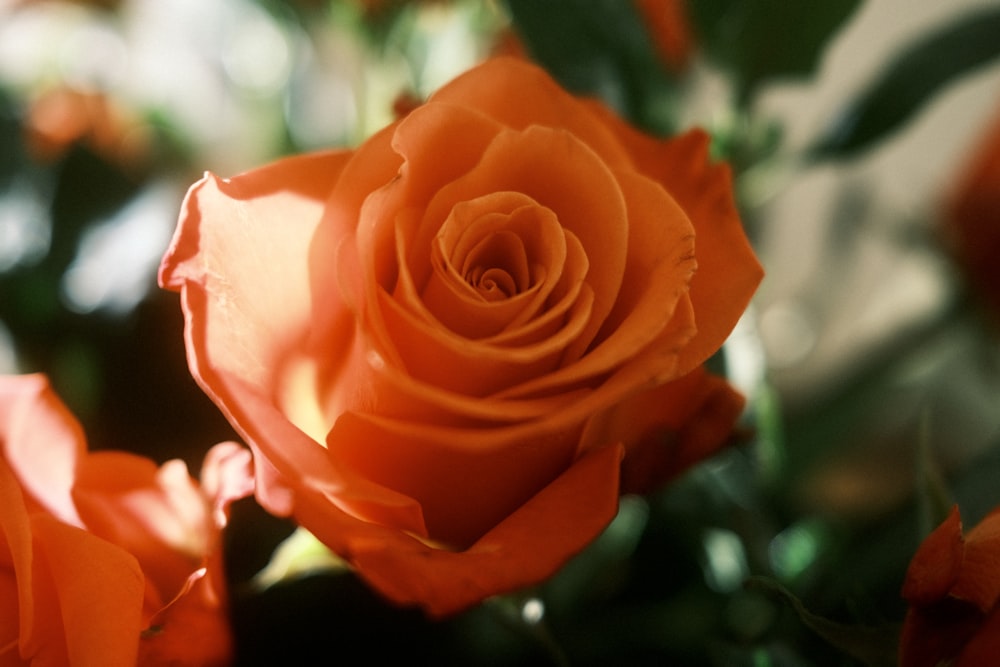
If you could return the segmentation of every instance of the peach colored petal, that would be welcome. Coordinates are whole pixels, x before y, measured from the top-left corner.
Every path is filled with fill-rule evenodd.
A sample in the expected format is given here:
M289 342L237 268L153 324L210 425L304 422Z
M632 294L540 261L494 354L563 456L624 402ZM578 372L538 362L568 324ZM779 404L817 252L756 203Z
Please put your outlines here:
M490 397L480 398L450 391L437 386L416 380L413 376L390 364L371 364L364 372L357 375L366 386L365 392L378 397L379 414L387 418L434 424L449 428L485 428L523 421L529 421L559 410L578 401L582 390L566 392L548 397L525 400L494 400ZM355 404L339 403L328 411L330 423L338 415L353 408L360 410L371 405L362 395ZM302 359L303 373L307 378L317 376L320 362ZM324 428L321 437L325 438L328 428Z
M421 290L422 303L444 324L457 333L472 338L484 338L523 324L539 313L561 277L567 253L566 236L552 212L514 193L496 193L455 207L429 251L435 266L427 284ZM490 270L500 270L512 284L505 288L494 282L495 291L490 292L489 275ZM502 205L494 201L499 198L515 200Z
M664 144L661 154L651 156L652 164L643 166L652 170L655 166L660 171L650 173L651 177L661 176L660 181L685 211L695 227L697 256L699 269L691 284L691 295L698 331L681 353L680 372L684 372L702 363L718 350L744 311L763 277L763 270L756 257L742 226L734 201L729 166L708 163L708 136L699 132L690 132Z
M660 353L646 354L642 361L647 380L656 377L660 382L670 379L679 358L694 333L694 323L686 309L676 306L687 298L689 285L695 270L696 241L689 221L684 213L660 187L650 180L635 174L623 173L617 175L629 206L628 248L627 267L617 300L596 346L577 360L548 375L538 377L501 393L505 397L524 397L569 385L614 369L624 363L633 364L632 357L654 342ZM578 355L584 351L571 349L567 354Z
M401 270L392 302L385 301L386 293L381 293L379 301L399 314L381 312L383 330L392 332L394 339L412 347L417 347L408 337L416 336L428 339L425 355L407 356L394 342L397 364L408 368L418 377L427 377L419 369L419 365L428 356L464 354L473 359L489 359L495 362L516 364L537 360L540 356L554 354L578 337L592 317L593 289L584 281L589 269L589 262L578 237L562 227L559 246L566 246L560 274L536 293L527 293L530 303L513 303L516 315L501 324L505 327L493 335L481 337L471 337L451 328L441 328L439 319L427 307L408 271ZM409 244L407 232L399 231L398 242L400 261L406 255ZM467 394L481 395L491 390L468 388ZM406 331L404 322L412 322L419 332ZM536 307L539 311L532 318L531 313Z
M570 466L576 450L578 428L534 436L525 434L504 447L476 447L479 434L473 430L462 433L468 446L457 448L435 437L441 429L419 429L408 423L391 421L368 415L348 413L340 417L330 433L328 443L331 457L375 482L400 491L420 502L430 539L444 543L464 546L478 538Z
M263 448L270 463L278 467L286 479L316 478L321 487L335 487L347 505L358 495L357 505L369 504L368 513L402 511L415 528L420 522L395 495L368 485L354 493L349 490L357 480L349 480L330 467L319 444L289 422L275 405L284 357L292 346L304 344L313 326L309 268L305 262L323 213L322 193L329 191L352 155L340 152L289 158L225 182L210 175L191 188L185 201L176 237L161 266L160 284L182 292L188 360L194 377L252 446ZM291 509L278 503L281 490L258 487L259 499L274 512L287 514Z
M347 255L352 266L362 268L358 252L368 257L369 253L359 249L354 237L365 238L375 231L370 224L365 224L358 213L373 199L377 199L376 192L387 188L395 181L403 160L391 150L395 125L391 125L369 138L356 152L340 154L341 162L330 169L331 187L326 193L321 222L313 234L310 248L306 256L313 299L312 323L313 329L311 345L317 348L338 343L345 335L344 306L356 311L363 308L365 290L373 276L360 270L345 272L340 255ZM318 193L317 202L324 202L323 193Z
M504 131L497 134L474 169L441 189L430 202L421 222L420 233L414 237L411 252L428 252L432 238L455 205L496 191L512 191L522 193L555 213L561 225L576 236L587 253L589 270L586 280L595 293L591 322L579 338L579 345L586 345L595 335L613 306L624 273L630 223L623 194L611 170L591 148L563 129L532 126L522 131Z
M242 430L254 455L255 495L264 507L278 515L287 516L293 512L295 488L312 488L341 510L364 520L398 526L415 534L426 533L419 506L403 495L367 481L331 460L322 446L295 426L267 399L235 378L219 376L216 381L234 414L234 423Z
M563 128L588 145L609 165L621 167L630 163L630 158L602 119L594 114L590 108L558 86L544 70L524 60L503 57L489 60L470 72L459 76L432 95L429 102L446 102L477 110L515 130L522 130L534 125L544 125Z
M5 552L3 558L16 583L16 600L13 605L17 615L16 631L22 655L38 652L45 643L43 629L37 627L34 620L39 615L36 606L43 611L51 613L52 609L45 609L45 601L35 594L36 583L31 525L20 485L5 456L0 456L0 532L4 539ZM5 607L12 603L5 599L2 603Z
M709 374L701 367L685 376L652 389L641 391L591 419L582 440L584 449L591 443L600 444L616 438L626 444L626 453L622 473L622 489L629 493L651 493L695 463L711 456L727 441L746 401L723 379Z
M133 554L137 558L146 577L164 602L173 597L193 570L197 568L208 550L210 526L206 504L199 490L187 473L186 466L180 461L171 462L159 470L152 460L125 452L101 451L92 453L81 461L73 496L83 521L89 531Z
M640 171L663 186L684 210L694 226L699 272L692 282L691 297L697 317L698 333L684 349L679 370L683 373L702 363L720 347L745 309L763 277L763 271L745 234L733 197L730 169L727 165L710 163L708 149L710 138L704 131L694 130L667 140L657 140L630 127L603 105L594 102L590 106L616 133L634 158Z
M456 613L490 596L510 592L547 578L597 536L616 514L618 501L617 469L621 458L621 447L611 446L591 453L578 461L557 479L466 550L455 552L435 548L401 533L350 521L347 517L333 513L327 503L305 494L299 499L297 517L322 540L355 565L359 574L384 595L401 605L419 604L432 616L441 617Z
M226 618L219 608L212 585L204 568L196 571L190 576L176 598L152 618L148 628L144 630L139 646L139 665L178 665L194 667L222 667L230 664L233 650L232 639Z
M21 664L20 660L17 656L18 650L19 615L18 600L18 584L12 568L3 563L3 559L11 554L5 552L7 545L0 541L0 665L8 665L17 666ZM0 531L0 539L4 535Z
M70 494L77 459L86 451L85 440L79 423L55 394L47 378L42 374L0 376L0 446L3 456L14 470L20 484L32 499L63 520L78 525L79 521Z
M221 530L228 523L229 505L234 501L252 495L254 488L252 457L250 451L238 443L232 442L223 442L212 447L207 453L202 464L200 475L201 491L209 502L212 510L212 518L216 528Z
M575 303L570 304L564 325L549 337L526 347L494 346L485 341L469 339L432 325L417 317L386 295L381 300L382 315L388 329L394 333L397 341L396 348L406 372L421 382L466 395L481 397L497 393L510 386L517 386L535 377L553 372L558 366L565 348L584 331L592 311L592 292L586 289Z
M285 348L308 335L311 311L309 270L305 262L314 233L322 217L324 201L349 157L347 153L323 153L282 160L262 169L225 181L209 175L192 187L185 199L177 231L160 269L160 284L175 290L197 290L205 294L206 303L212 310L197 313L197 330L188 312L187 336L199 335L198 340L189 340L189 361L198 379L197 367L210 356L213 367L234 373L262 388L270 385L273 366Z
M136 560L125 551L85 531L65 524L52 517L42 516L33 521L34 542L41 547L37 557L42 558L54 583L65 634L69 664L135 665L140 630L143 593L143 575ZM42 623L52 622L49 616L37 619Z

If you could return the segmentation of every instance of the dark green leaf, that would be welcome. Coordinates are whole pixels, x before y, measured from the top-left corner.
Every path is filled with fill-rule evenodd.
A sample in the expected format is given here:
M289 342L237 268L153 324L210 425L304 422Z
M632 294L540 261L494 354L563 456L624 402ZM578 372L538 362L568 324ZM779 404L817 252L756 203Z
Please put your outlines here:
M641 125L646 125L644 115L651 104L653 97L669 86L668 77L657 56L650 37L632 3L619 0L508 0L508 5L515 29L533 59L544 67L564 87L576 93L599 96L621 113Z
M811 152L815 158L842 157L868 147L874 142L900 127L945 85L1000 55L1000 9L992 8L966 15L952 24L916 42L899 54L865 90L842 110Z
M699 0L688 3L699 43L708 56L732 74L741 100L747 101L762 81L782 77L805 77L812 73L827 42L859 5L859 0L825 0L821 2L785 2L781 0Z
M830 644L870 667L895 667L897 663L898 626L874 627L842 624L815 614L808 610L798 597L775 581L761 577L753 577L746 582L746 588L760 591L784 601L795 611L802 623Z

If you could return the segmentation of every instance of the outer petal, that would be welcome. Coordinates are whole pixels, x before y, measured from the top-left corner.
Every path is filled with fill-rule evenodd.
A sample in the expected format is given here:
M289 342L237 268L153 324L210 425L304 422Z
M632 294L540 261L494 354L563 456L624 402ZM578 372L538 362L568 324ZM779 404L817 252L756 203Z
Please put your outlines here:
M197 379L206 384L199 370L233 373L263 389L273 386L275 368L287 346L301 341L308 332L311 310L309 272L306 263L312 238L323 214L324 203L351 154L337 151L289 158L229 180L221 180L210 174L193 186L185 199L177 231L159 270L160 285L178 291L201 293L199 312L186 311L189 361Z
M205 568L201 568L191 575L175 599L152 618L148 627L144 632L139 647L139 665L176 665L184 667L220 667L230 664L233 653L232 640L227 619L214 592L214 586Z
M224 182L210 175L191 188L184 203L177 233L160 269L160 284L182 292L189 365L195 378L248 443L265 451L269 465L275 466L282 475L261 474L256 494L263 505L277 514L289 514L287 490L274 484L283 478L320 487L335 487L345 503L354 502L360 515L401 512L415 529L420 530L418 512L402 498L357 479L349 479L331 465L317 441L289 422L279 406L290 351L306 347L313 332L312 278L308 261L314 235L324 214L324 201L352 156L348 152L330 152L289 158ZM307 387L304 391L315 392L319 387ZM321 322L323 313L314 315Z
M913 605L929 605L942 599L948 594L959 578L965 553L965 543L962 533L962 525L958 507L954 506L948 516L923 542L913 557L908 568L902 591L903 597Z
M723 379L709 374L700 367L684 377L652 389L640 392L591 420L584 436L584 448L590 442L603 442L619 440L627 444L622 474L622 491L632 493L650 493L697 462L708 458L727 442L746 401Z
M618 499L617 471L621 457L621 446L610 446L583 457L561 476L465 551L455 552L436 548L399 532L360 522L338 512L321 498L303 495L297 505L297 518L319 538L354 565L360 575L384 595L400 604L419 604L431 615L440 617L456 613L490 596L516 590L547 578L597 536L616 514Z
M475 71L461 75L443 87L430 98L430 102L446 102L475 109L511 128L520 130L535 124L563 128L586 143L612 167L624 166L630 162L630 158L599 114L561 88L544 70L522 59L510 58L495 58L477 67Z
M139 646L139 665L186 665L204 667L229 664L233 652L224 586L221 531L227 524L229 505L232 501L249 495L253 491L250 452L242 446L230 442L216 445L208 453L202 466L201 513L187 503L186 485L181 477L187 471L169 462L161 469L159 485L163 491L179 498L167 498L180 510L187 504L189 510L183 518L194 528L205 519L205 510L212 511L207 543L201 555L202 566L190 573L180 589L169 591L175 597L150 619Z
M47 568L57 595L66 639L69 664L93 664L129 666L135 664L140 631L143 594L143 575L136 560L124 550L80 529L65 524L51 517L38 517L33 523L35 542L39 549L35 557L40 557ZM50 615L37 618L39 623L51 623Z
M47 378L42 374L0 376L0 449L29 497L63 520L79 526L79 521L70 494L77 460L86 452L85 440L79 423L55 394Z
M66 664L100 664L128 666L134 665L141 625L143 578L137 562L127 552L39 510L29 516L18 481L5 457L0 457L0 523L16 587L18 648L12 649L38 667L56 667ZM6 607L11 602L5 598L0 603Z
M691 297L697 319L698 334L683 350L679 371L683 373L699 365L720 348L746 307L763 277L763 271L746 236L733 198L730 172L727 165L710 163L708 152L709 136L701 130L693 130L670 140L656 140L630 127L603 105L595 103L590 107L602 117L628 148L640 171L660 183L672 195L694 224L696 239L696 254L699 270L692 282Z
M950 592L953 597L971 602L983 613L988 613L1000 604L1000 507L989 514L966 535L964 558L958 578Z
M168 462L160 471L152 460L125 452L105 451L92 453L81 461L78 480L73 493L81 518L89 531L126 550L137 558L147 579L161 598L151 602L154 609L168 602L181 588L192 571L198 567L208 547L210 527L206 503L181 461Z
M975 144L975 149L968 162L960 173L948 200L943 221L945 225L944 235L971 285L992 310L993 318L1000 322L1000 266L995 259L1000 248L1000 113L998 113Z
M387 487L400 490L421 504L430 538L453 546L464 547L477 539L555 478L571 464L577 448L579 426L571 426L560 431L522 431L518 437L511 437L501 446L485 446L482 441L499 435L504 429L483 432L472 429L456 433L444 433L445 429L381 420L375 417L347 413L340 418L329 435L330 456Z
M955 506L947 519L928 536L915 554L907 573L902 595L911 604L902 629L900 644L900 667L934 667L945 663L963 667L991 664L1000 648L997 638L1000 627L997 602L1000 595L1000 538L1000 508L993 511L963 538L959 511Z

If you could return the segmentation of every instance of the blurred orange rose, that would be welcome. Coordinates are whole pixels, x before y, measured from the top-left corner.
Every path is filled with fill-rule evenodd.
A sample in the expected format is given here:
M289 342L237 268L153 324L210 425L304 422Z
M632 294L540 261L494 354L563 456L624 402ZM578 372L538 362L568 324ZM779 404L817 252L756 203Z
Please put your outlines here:
M542 70L516 59L495 59L468 72L355 150L291 157L227 181L209 174L189 191L173 243L161 267L160 284L181 292L191 372L255 451L258 499L270 512L293 515L389 598L441 615L546 578L597 535L615 514L620 490L648 490L722 446L743 403L727 383L704 372L700 365L719 348L748 303L762 275L734 208L727 167L708 164L706 135L697 131L665 142L640 134L596 102L581 101L564 92Z
M116 101L101 93L80 91L67 86L49 88L32 100L25 119L26 144L35 158L44 161L54 161L60 158L75 144L81 144L115 164L133 168L141 167L149 151L148 130L137 117L130 116Z
M956 186L947 204L944 218L946 241L975 293L990 308L995 320L1000 324L1000 263L996 260L1000 251L1000 116L998 116L976 144L975 151L959 176Z
M634 0L636 8L646 23L654 45L662 60L669 70L676 73L682 72L687 67L694 49L694 42L686 7L686 0Z
M171 461L158 469L152 461L125 452L87 452L79 425L51 390L43 375L0 377L0 608L0 662L4 665L227 665L231 650L224 600L219 533L230 500L249 493L249 452L231 442L219 445L206 456L201 489L192 481L182 461Z
M903 589L903 595L910 607L903 626L900 649L900 667L933 667L946 664L952 667L979 667L994 664L1000 654L1000 517L1000 508L996 509L964 536L957 506L949 516L920 546L909 567Z

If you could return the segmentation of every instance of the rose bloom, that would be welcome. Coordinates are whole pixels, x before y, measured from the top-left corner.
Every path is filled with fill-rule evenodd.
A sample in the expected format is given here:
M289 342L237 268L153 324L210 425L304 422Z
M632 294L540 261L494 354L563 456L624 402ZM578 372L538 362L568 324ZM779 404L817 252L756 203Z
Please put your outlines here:
M902 594L910 606L902 630L900 649L900 667L935 667L939 665L954 667L978 667L995 664L1000 652L1000 527L1000 507L996 508L964 536L959 512L956 506L945 521L925 539L909 565Z
M638 133L599 103L574 99L534 65L502 57L472 69L353 151L331 151L288 158L225 181L210 174L190 189L159 277L162 285L181 292L189 363L195 377L255 451L258 501L272 513L292 516L348 562L381 593L400 604L419 604L432 615L450 614L490 596L542 581L596 536L615 515L620 491L649 491L726 442L743 405L740 395L700 366L717 351L746 306L762 275L733 205L728 168L707 162L707 135L697 131L665 142Z
M249 493L249 452L233 443L218 444L205 458L201 489L190 477L183 462L171 461L159 468L150 460L124 452L105 451L88 453L79 424L52 391L44 375L0 376L0 664L5 666L126 665L218 665L230 662L231 645L224 598L219 532L230 500Z
M996 259L1000 249L1000 115L997 115L975 146L975 150L961 172L947 202L943 220L945 240L965 277L977 296L989 309L994 321L1000 325L1000 263Z
M680 73L686 69L694 51L694 41L686 6L686 0L633 0L641 18L645 21L657 52L664 63L671 72Z

